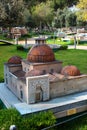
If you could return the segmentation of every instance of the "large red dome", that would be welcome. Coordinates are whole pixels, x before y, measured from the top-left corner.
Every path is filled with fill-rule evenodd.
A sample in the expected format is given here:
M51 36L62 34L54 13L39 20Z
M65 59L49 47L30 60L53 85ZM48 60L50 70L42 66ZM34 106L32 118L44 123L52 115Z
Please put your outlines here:
M33 62L50 62L55 61L55 57L53 51L52 50L48 45L44 44L37 44L33 46L29 52L27 58L28 61Z
M76 76L80 75L80 71L79 70L76 66L70 65L71 66L66 66L62 69L61 74L71 76Z

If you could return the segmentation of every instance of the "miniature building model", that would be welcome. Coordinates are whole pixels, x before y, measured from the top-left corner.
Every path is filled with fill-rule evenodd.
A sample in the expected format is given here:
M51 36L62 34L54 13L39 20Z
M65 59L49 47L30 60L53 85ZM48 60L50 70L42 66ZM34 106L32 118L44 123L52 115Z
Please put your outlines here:
M4 64L4 71L5 83L10 90L22 101L27 103L28 104L45 101L61 96L77 92L87 90L87 85L86 87L87 81L87 75L81 75L80 72L77 67L73 66L67 66L67 67L62 69L62 62L55 59L55 58L54 54L52 50L49 46L45 44L45 40L43 39L36 39L36 44L32 47L27 55L27 59L23 59L17 56L14 56L9 59L7 63Z
M15 27L11 28L11 33L10 31L12 38L15 38L18 37L16 38L21 37L21 35L23 35L27 34L27 29L23 27L24 28L18 27Z

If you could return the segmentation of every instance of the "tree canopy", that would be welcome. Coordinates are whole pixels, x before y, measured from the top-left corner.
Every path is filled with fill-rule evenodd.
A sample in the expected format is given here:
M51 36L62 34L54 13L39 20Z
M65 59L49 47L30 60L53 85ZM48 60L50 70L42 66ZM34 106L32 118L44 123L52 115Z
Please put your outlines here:
M7 26L11 26L15 25L16 26L20 23L21 24L23 20L23 14L24 8L24 4L23 0L5 0L0 2L0 8L1 6L0 11L1 9L0 14L1 12L0 17L0 22L3 24L1 25Z
M77 16L79 20L87 21L87 0L79 0L78 5L77 3L77 8L79 8L78 13L77 11Z
M68 7L70 7L77 4L77 7L80 8L80 12L79 10L77 14L79 20L80 19L81 19L85 21L87 18L87 0L0 0L0 26L10 27L13 26L30 26L31 28L33 27L37 27L41 25L41 26L45 25L47 26L51 26L54 19L55 19L57 27L69 26L71 23L71 26L73 26L73 22L70 21L77 19L76 18L75 13L68 11ZM64 10L66 7L67 9L64 13ZM74 25L76 25L75 23Z
M51 6L51 2L47 1L49 2L45 3L43 2L39 4L32 9L32 15L34 20L36 24L40 25L41 23L44 24L50 24L48 23L52 22L53 16L53 8Z

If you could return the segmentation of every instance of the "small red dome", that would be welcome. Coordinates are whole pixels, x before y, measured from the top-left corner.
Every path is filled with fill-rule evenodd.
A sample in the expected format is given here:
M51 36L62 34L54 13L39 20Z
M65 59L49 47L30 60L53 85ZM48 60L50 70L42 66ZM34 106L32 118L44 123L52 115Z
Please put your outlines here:
M53 51L52 50L48 45L44 44L37 44L33 46L33 49L32 47L28 54L27 59L28 61L33 62L38 62L36 63L41 62L50 62L55 61L55 57Z
M71 66L66 66L62 69L61 74L71 76L76 76L80 75L80 71L76 66L70 65Z
M21 64L21 60L22 58L18 56L12 56L8 61L8 63L13 64Z
M39 70L34 69L32 70L25 74L27 75L24 76L29 77L34 76L38 76L43 75L43 72Z

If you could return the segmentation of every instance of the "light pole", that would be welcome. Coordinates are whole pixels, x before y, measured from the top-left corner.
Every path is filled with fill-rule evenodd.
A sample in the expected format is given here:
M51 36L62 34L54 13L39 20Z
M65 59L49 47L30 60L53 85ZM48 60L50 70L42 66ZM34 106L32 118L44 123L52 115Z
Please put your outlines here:
M74 34L74 47L76 50L76 36Z

